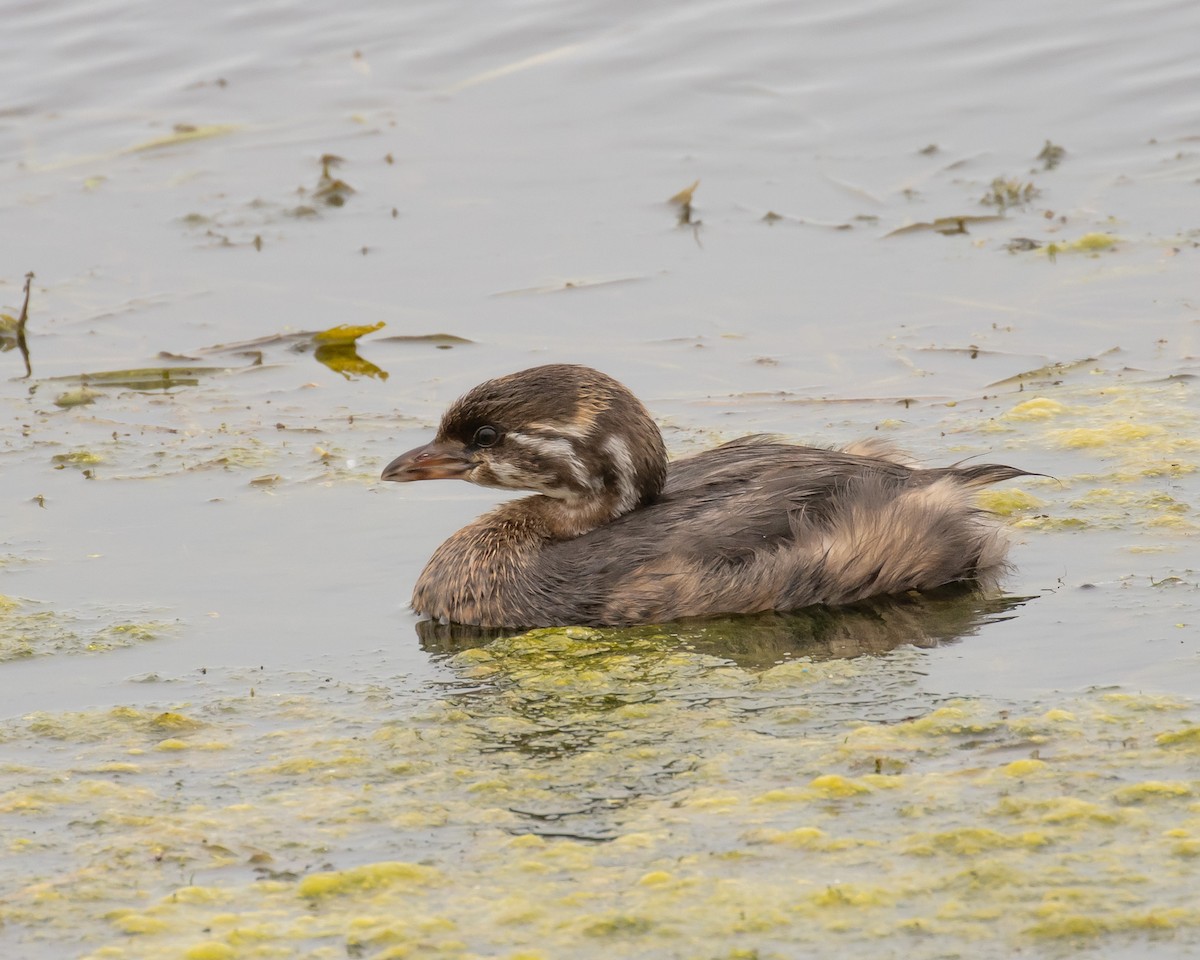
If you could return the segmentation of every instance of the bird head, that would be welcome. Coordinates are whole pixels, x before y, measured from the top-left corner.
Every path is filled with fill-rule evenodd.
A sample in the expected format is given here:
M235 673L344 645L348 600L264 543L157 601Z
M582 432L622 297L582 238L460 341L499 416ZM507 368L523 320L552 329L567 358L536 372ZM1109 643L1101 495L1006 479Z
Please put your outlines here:
M617 380L585 366L557 364L532 368L482 383L454 402L442 418L435 440L398 456L383 470L382 479L394 481L457 478L484 486L531 491L564 501L606 501L614 518L652 500L661 492L666 472L666 455L661 433L641 403Z

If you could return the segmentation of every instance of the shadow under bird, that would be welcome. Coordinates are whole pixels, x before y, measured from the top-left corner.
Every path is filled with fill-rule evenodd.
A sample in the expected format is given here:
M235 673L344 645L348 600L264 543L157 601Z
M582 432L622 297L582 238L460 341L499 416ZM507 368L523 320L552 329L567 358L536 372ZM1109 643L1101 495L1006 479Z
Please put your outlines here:
M1003 569L1007 542L1000 522L973 502L976 489L1029 472L993 463L926 469L915 467L885 445L867 441L838 450L801 446L763 435L748 436L670 463L660 430L639 400L621 382L585 366L554 363L486 381L459 398L443 415L435 440L398 456L382 471L383 480L463 479L483 486L532 491L535 495L503 504L455 533L436 550L414 586L413 610L439 620L490 627L639 624L721 614L795 610L815 604L844 605L874 597L993 577Z

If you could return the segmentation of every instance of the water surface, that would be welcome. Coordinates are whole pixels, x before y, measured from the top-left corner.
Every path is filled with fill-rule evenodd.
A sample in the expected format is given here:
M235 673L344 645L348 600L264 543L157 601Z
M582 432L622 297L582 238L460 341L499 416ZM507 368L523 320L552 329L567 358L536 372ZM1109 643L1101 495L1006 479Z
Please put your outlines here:
M0 314L19 315L25 271L35 272L27 331L32 377L4 333L0 646L0 945L24 956L791 956L798 949L850 956L1010 956L1013 952L1185 956L1195 945L1197 606L1197 195L1200 13L1187 3L947 4L379 4L8 3L0 46ZM882 434L930 464L984 456L1049 475L1003 486L986 502L1012 522L1014 569L1000 598L938 597L873 611L472 642L420 628L405 601L423 562L441 539L495 501L495 493L452 484L381 485L381 466L430 434L444 405L483 378L559 359L595 365L627 382L657 415L676 454L757 430L828 444ZM382 324L351 348L317 343L313 331ZM687 224L667 200L698 180Z

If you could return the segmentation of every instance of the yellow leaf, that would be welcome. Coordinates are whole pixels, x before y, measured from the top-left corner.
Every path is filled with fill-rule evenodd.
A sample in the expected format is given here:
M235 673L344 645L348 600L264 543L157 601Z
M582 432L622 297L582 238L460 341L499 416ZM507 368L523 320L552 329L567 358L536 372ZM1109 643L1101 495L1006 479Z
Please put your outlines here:
M693 195L701 180L698 179L689 186L678 192L669 199L668 203L680 206L690 205L692 201Z
M372 325L353 326L347 325L339 325L317 333L313 337L314 341L320 344L347 344L355 342L359 337L375 332L384 327L385 323L381 321Z

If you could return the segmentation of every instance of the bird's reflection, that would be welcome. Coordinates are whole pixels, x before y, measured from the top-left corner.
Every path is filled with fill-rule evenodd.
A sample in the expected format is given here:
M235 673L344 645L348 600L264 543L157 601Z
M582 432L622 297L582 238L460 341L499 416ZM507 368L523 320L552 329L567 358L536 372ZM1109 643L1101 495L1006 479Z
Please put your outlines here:
M671 624L604 629L610 640L623 635L633 639L657 638L675 642L695 652L729 660L745 669L766 668L789 658L837 659L882 654L906 644L926 648L954 642L976 633L983 625L1013 618L1015 611L1032 597L1000 595L977 587L958 585L937 590L876 599L844 607L812 607L792 613L770 613L677 621ZM486 645L495 639L525 632L520 630L487 628L425 620L415 626L422 650L435 655L450 655Z

